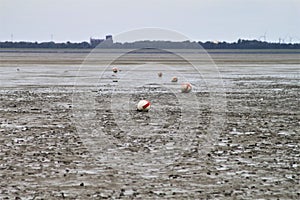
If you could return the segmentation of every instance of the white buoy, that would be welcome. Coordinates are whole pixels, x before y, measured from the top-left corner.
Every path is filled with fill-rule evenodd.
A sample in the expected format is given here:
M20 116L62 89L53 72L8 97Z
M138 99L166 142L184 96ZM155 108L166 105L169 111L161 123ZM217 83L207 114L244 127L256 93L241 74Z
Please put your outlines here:
M181 92L184 93L189 93L192 89L192 87L190 83L183 83L181 86Z
M158 72L158 77L162 77L162 72Z
M178 80L178 78L177 77L173 77L171 81L172 82L177 82Z
M150 109L151 103L147 100L140 100L137 105L137 110L140 111L148 111Z
M115 74L116 73L119 71L117 67L113 67L112 70Z

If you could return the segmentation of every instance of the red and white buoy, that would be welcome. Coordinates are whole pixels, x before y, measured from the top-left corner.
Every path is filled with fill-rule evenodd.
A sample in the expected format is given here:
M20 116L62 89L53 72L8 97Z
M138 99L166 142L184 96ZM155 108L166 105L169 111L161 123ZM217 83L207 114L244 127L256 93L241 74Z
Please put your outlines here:
M172 82L177 82L178 80L178 78L177 77L173 77L171 81Z
M190 83L183 83L181 86L181 92L184 93L189 93L192 89L192 87Z
M137 105L137 110L140 111L146 111L146 112L150 109L151 103L147 100L140 100Z
M113 67L112 70L115 74L116 73L119 71L117 67Z

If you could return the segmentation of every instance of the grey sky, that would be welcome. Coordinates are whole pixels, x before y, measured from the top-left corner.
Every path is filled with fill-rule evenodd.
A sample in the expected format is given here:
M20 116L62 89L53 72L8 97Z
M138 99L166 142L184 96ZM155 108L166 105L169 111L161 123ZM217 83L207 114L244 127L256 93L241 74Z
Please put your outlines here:
M91 37L103 38L107 34L115 35L129 30L147 27L154 27L178 31L192 40L199 40L203 41L212 40L218 40L235 41L239 38L253 39L257 39L265 33L268 41L278 41L279 37L284 38L287 43L292 39L300 43L300 0L129 0L29 0L0 0L0 41L11 40L12 33L14 41L50 41L52 33L54 41L87 41Z

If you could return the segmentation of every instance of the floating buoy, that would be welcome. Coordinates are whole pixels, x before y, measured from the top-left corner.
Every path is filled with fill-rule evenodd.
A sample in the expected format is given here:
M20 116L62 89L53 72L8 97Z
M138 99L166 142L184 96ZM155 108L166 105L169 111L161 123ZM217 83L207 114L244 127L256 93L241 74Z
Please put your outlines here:
M158 72L158 77L162 77L162 72Z
M116 73L119 71L117 67L113 67L112 70L115 74Z
M171 81L172 82L177 82L178 80L178 78L177 77L173 77Z
M151 105L149 101L147 100L140 100L138 104L137 105L137 110L140 111L146 111L147 112L150 108Z
M189 93L192 89L192 87L190 83L183 83L181 86L181 92L184 93Z

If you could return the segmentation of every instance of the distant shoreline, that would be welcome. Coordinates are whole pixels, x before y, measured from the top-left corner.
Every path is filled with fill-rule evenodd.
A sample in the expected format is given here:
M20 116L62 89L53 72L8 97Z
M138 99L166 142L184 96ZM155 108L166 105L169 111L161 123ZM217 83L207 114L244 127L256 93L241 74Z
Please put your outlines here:
M280 49L295 50L300 49L300 43L274 43L262 41L254 40L246 40L240 39L237 41L232 43L215 41L213 42L209 41L205 42L195 42L185 41L181 42L161 41L141 41L126 43L115 43L111 40L98 40L90 42L90 43L85 41L77 43L68 42L64 43L46 42L26 42L22 41L18 42L0 42L0 49L72 49L91 50L95 48L104 49L138 49L142 48L165 49L197 49L202 48L208 50L222 50L226 49L233 50L265 50Z
M206 53L206 52L210 54L300 54L300 49L203 49L206 51L201 50L197 52L197 50L195 49L166 49L170 52L177 53L181 52L186 53ZM84 53L82 54L87 53L86 54L90 53L95 50L95 49L91 49L69 48L62 49L52 48L0 48L0 53ZM127 52L135 49L96 49L99 53L114 53ZM139 54L138 50L135 54ZM157 52L160 53L164 53L161 51ZM164 52L168 54L168 51ZM156 52L152 52L150 53L154 53Z

